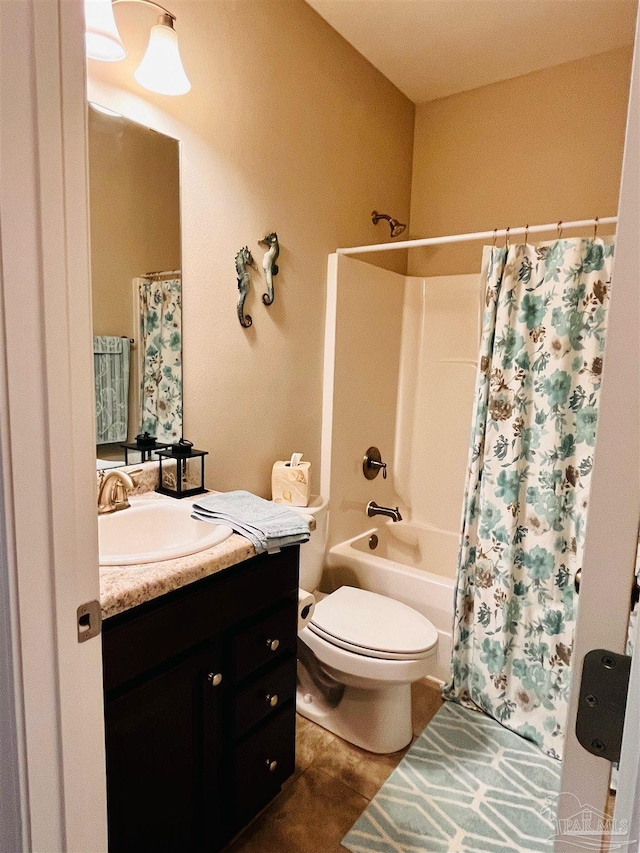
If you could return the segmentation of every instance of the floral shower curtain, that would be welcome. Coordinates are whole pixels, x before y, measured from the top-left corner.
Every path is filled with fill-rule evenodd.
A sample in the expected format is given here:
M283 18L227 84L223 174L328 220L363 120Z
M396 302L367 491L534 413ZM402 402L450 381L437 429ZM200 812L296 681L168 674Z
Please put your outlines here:
M486 291L469 463L463 511L454 622L451 682L445 686L445 697L485 711L509 728L539 744L550 756L562 757L577 599L574 589L574 574L581 565L594 445L614 244L609 240L561 239L545 246L516 245L506 249L485 247L481 277Z
M141 430L148 432L162 442L175 443L182 437L182 376L181 279L143 281L139 288L142 374L141 397Z

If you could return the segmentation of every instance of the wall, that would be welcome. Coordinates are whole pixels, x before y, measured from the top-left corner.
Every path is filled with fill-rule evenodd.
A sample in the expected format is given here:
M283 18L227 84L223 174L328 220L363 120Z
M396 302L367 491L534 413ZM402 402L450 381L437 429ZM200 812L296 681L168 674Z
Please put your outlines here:
M418 106L416 116L410 235L420 237L481 231L499 228L615 215L617 211L632 53L630 48L623 48L455 95ZM409 272L416 275L442 275L477 272L480 268L481 244L474 242L411 251Z
M180 269L180 219L179 144L175 140L123 119L90 109L88 126L92 301L93 329L95 335L125 335L139 342L139 315L134 313L132 279L150 271ZM131 351L128 436L131 441L140 429L138 348ZM99 447L98 455L104 458L123 459L119 444Z
M209 453L207 485L223 490L241 487L269 496L271 463L300 450L312 463L312 487L319 487L322 362L327 256L339 246L372 243L386 238L381 226L371 225L371 210L387 210L404 222L409 212L414 106L301 0L219 0L215 3L174 0L171 5L185 68L194 88L188 95L173 99L148 93L136 85L132 74L145 48L153 13L142 5L121 4L114 11L130 56L120 64L89 62L89 98L182 140L182 187L185 435ZM269 309L261 304L264 282L257 272L246 308L255 323L249 330L241 329L236 317L235 253L247 243L260 264L263 250L256 242L274 228L279 234L281 250L275 302ZM383 261L404 273L406 260L392 252Z

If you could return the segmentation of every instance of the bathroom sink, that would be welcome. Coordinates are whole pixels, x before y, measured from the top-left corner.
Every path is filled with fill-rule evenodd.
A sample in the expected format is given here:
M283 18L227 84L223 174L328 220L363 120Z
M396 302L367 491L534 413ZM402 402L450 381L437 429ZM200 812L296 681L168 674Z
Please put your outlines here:
M190 517L192 504L169 499L132 501L130 508L110 514L100 515L98 519L99 541L99 561L101 565L129 565L161 561L190 555L210 548L226 540L233 531L229 526L195 520Z

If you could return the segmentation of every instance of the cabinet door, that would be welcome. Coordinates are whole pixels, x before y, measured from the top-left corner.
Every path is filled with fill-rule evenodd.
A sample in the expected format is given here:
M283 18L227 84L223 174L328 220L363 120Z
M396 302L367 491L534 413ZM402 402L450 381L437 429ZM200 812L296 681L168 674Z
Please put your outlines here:
M234 753L233 762L232 787L234 800L233 811L238 829L250 820L271 800L276 796L285 780L295 771L295 739L296 717L295 706L292 702L287 709L283 709L278 715L237 747Z
M207 833L210 842L223 832L217 801L215 773L219 697L225 685L215 686L207 675L218 673L220 653L212 647L191 656L116 697L107 697L106 710L107 772L110 853L122 851L182 853L203 848L202 823L203 792L207 797Z

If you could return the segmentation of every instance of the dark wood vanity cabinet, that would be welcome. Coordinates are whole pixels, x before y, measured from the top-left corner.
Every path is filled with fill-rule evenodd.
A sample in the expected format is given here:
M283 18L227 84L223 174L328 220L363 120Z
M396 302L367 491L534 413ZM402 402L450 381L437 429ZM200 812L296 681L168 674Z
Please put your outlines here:
M298 566L298 547L290 547L274 555L261 555L106 620L103 629L109 842L110 853L121 851L181 853L218 850L276 795L294 768Z

